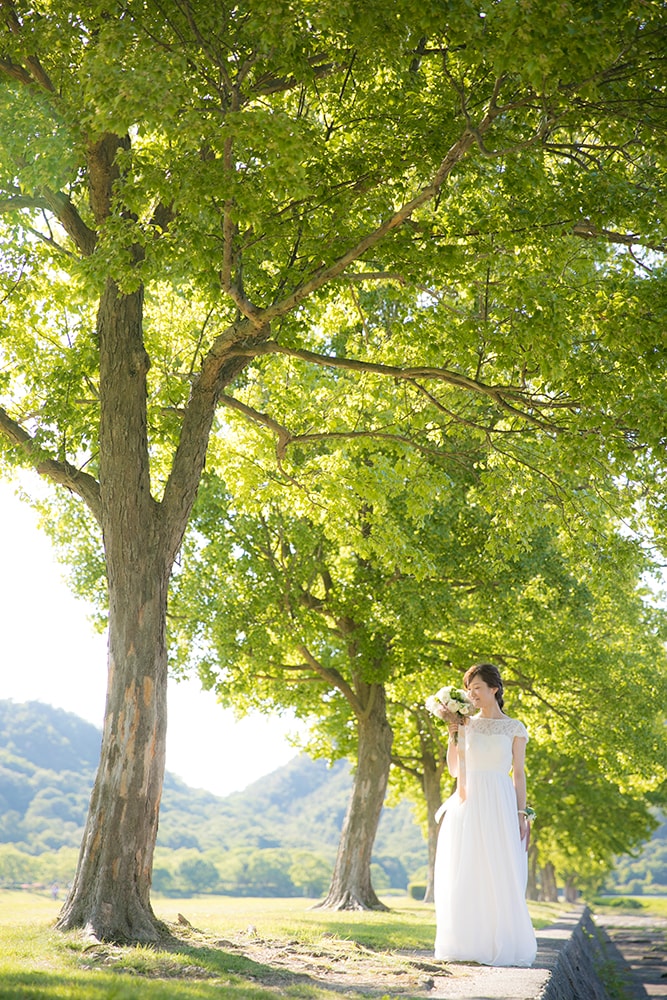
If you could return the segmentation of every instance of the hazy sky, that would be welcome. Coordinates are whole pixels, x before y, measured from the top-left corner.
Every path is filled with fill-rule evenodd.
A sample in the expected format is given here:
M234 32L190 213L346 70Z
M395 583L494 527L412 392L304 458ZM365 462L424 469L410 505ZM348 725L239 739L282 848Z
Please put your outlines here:
M65 569L55 560L50 542L37 525L37 516L30 507L15 496L15 487L0 480L0 699L19 701L39 700L72 712L101 727L103 717L106 685L106 638L95 631L88 618L86 605L71 594L65 581ZM287 762L297 752L286 739L297 727L285 719L254 716L237 722L231 713L221 710L210 692L202 692L196 682L171 682L169 692L167 752L167 768L191 785L223 795L239 789Z

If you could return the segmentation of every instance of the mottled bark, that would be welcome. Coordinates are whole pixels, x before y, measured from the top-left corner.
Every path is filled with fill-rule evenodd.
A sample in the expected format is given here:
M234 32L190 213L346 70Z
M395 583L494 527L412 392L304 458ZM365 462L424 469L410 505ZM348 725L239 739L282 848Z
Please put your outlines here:
M166 735L167 662L165 636L167 574L146 558L140 568L128 562L125 580L117 580L111 590L108 691L100 763L95 781L74 884L57 922L60 928L82 927L99 939L122 941L155 941L161 933L150 904L151 875L164 771Z
M126 295L109 279L101 299L97 321L100 358L100 473L96 512L103 531L109 598L108 688L101 756L72 890L58 919L59 928L84 927L99 939L155 941L162 931L150 905L150 887L165 763L167 670L166 617L169 576L195 499L218 395L247 363L247 359L226 357L236 338L250 335L246 323L230 328L194 384L172 472L161 505L151 494L147 420L147 376L149 361L143 342L143 289ZM104 185L104 166L112 164L110 139L97 149L98 211L102 211L109 187ZM84 486L75 481L84 499Z
M123 296L112 281L107 284L98 313L101 401L100 444L100 499L109 593L108 689L101 755L73 887L57 922L60 928L82 926L99 939L155 941L160 932L150 905L151 874L163 780L166 738L166 692L167 684L166 621L167 587L172 563L162 539L156 505L150 492L146 418L146 378L148 362L142 339L142 292Z
M356 684L357 694L365 710L358 718L358 761L351 795L340 839L336 862L328 895L319 907L331 909L388 909L377 897L372 885L370 872L372 851L386 791L391 761L392 732L386 714L386 699L384 687L379 684Z

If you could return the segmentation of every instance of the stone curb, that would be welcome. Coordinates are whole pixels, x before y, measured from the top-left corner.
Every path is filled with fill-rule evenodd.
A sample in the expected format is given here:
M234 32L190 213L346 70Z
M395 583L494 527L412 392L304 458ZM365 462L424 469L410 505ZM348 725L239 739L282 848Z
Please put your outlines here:
M607 939L594 924L589 910L585 908L569 937L557 950L548 981L538 1000L608 1000L608 991L599 976L602 970L617 962L619 957Z

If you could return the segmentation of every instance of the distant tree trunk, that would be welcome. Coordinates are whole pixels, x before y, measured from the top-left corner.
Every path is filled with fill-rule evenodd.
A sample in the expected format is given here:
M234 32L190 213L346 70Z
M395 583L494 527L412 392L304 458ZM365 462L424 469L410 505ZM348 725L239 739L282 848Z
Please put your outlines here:
M108 690L101 754L73 887L58 920L60 929L82 926L99 939L152 941L159 937L160 929L150 905L150 886L165 763L167 666L166 629L167 589L171 566L159 525L158 508L150 493L146 421L146 376L148 365L142 339L142 292L122 296L113 282L108 283L99 308L101 412L100 433L100 493L109 596Z
M564 888L564 894L565 900L569 903L576 903L579 897L579 891L577 888L573 877L569 877L566 881Z
M318 907L338 910L353 909L388 909L378 898L372 886L370 869L372 851L388 782L393 734L386 715L386 698L384 685L358 683L355 688L365 711L358 719L359 745L357 766L351 795L341 835L336 862L328 894Z
M539 899L538 880L538 871L537 867L538 859L537 848L534 842L531 842L528 852L528 874L526 895L528 899L536 901ZM535 841L532 836L531 841Z
M553 864L549 862L541 869L540 876L540 882L541 886L540 897L541 901L554 902L558 901L558 895L555 871Z

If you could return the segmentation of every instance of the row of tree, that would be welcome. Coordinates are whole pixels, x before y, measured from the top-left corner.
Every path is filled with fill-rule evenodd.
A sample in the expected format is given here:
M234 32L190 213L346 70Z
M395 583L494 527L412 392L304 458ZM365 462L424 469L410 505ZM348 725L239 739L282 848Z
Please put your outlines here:
M227 852L172 851L158 847L153 875L153 890L167 896L182 897L203 894L223 894L237 896L304 896L317 899L325 892L331 876L332 858L319 853L303 850L236 848ZM76 869L78 848L63 848L58 851L32 854L9 844L0 844L0 887L7 888L58 885L62 900L65 887L71 885ZM382 890L392 886L391 874L374 862L374 874ZM407 883L403 872L402 884L396 887L405 889Z
M659 895L667 894L667 820L663 812L657 817L660 823L650 840L641 851L618 858L603 887L605 891L616 893Z
M168 641L175 669L193 667L236 710L290 708L313 722L312 753L354 757L357 774L326 905L379 906L370 878L372 842L393 762L397 790L420 796L433 846L432 812L444 792L441 737L421 708L424 696L481 656L501 663L510 684L510 708L532 728L531 780L541 820L534 867L578 881L598 878L612 856L647 835L651 798L664 794L667 767L659 706L665 703L664 619L645 590L664 546L665 309L661 182L665 169L667 28L661 6L589 2L413 3L403 0L319 6L276 0L224 8L210 0L174 0L174 4L54 0L48 7L6 2L0 16L0 215L2 219L0 425L6 466L28 465L65 489L48 504L48 525L72 566L75 586L98 599L109 629L109 689L101 757L76 877L59 926L88 925L99 937L153 939L159 934L149 901L164 766L168 598L172 574Z

